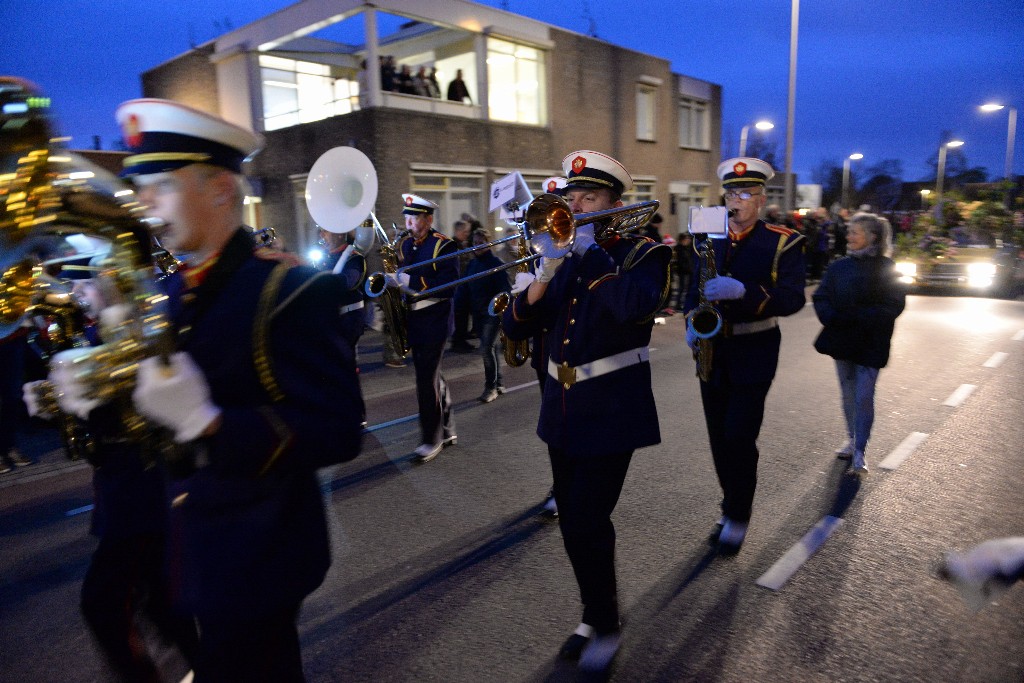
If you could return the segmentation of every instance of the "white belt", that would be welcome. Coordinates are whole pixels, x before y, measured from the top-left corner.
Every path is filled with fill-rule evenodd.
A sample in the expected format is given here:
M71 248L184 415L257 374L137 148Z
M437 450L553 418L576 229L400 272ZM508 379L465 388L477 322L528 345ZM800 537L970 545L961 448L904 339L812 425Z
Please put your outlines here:
M361 300L355 303L340 307L339 314L343 315L352 311L364 308L364 302Z
M778 327L778 321L777 316L763 320L743 323L726 324L726 336L736 336L750 334L764 331Z
M649 347L645 346L629 350L574 367L570 367L565 363L558 365L549 358L548 365L548 374L567 388L578 382L603 375L629 366L649 361Z
M417 310L428 307L432 305L450 300L451 299L427 298L411 303L409 307L412 310Z

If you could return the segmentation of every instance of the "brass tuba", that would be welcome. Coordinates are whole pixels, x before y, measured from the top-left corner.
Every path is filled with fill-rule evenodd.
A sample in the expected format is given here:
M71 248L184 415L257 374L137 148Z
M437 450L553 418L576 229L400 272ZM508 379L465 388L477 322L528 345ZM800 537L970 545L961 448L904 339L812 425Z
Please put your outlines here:
M166 296L155 292L150 230L132 191L110 174L61 148L56 142L45 102L32 84L17 78L0 77L0 302L0 339L12 333L41 301L38 295L43 284L34 272L35 251L44 250L64 236L82 234L110 244L96 279L109 305L118 305L120 314L103 331L103 345L73 349L73 370L87 389L88 397L102 403L113 403L121 412L125 438L144 442L153 429L133 409L130 396L138 363L147 356L166 355L170 348L170 325L164 310Z

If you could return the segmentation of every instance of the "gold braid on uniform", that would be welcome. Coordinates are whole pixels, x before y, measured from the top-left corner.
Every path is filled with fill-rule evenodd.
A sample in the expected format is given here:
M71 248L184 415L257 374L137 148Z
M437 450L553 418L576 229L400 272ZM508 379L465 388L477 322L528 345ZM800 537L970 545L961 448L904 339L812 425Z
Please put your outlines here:
M261 292L257 314L255 319L253 332L254 364L261 384L269 394L272 401L277 402L284 398L284 394L274 378L271 360L269 354L269 325L273 305L278 293L282 281L290 267L287 263L279 263L273 269Z

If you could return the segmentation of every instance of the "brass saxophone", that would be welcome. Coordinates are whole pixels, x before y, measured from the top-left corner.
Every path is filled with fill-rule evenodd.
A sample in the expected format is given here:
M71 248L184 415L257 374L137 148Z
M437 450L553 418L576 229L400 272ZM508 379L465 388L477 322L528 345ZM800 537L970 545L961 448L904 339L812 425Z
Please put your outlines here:
M503 346L503 353L506 363L511 367L520 367L529 359L531 354L528 340L513 341L508 339L502 329L500 335ZM526 239L521 235L517 243L515 259L522 262L510 271L514 274L529 272L529 262L525 260L531 253ZM493 316L501 316L511 302L511 294L507 292L501 292L494 297L488 307L488 313Z
M713 338L722 329L723 319L721 314L705 297L705 285L708 280L718 276L712 239L706 234L697 249L699 264L698 286L699 296L698 305L686 315L687 326L698 339L693 355L696 365L696 374L703 381L709 381L712 369L713 353Z
M408 305L404 300L401 292L394 288L387 287L384 273L373 273L366 279L365 290L369 296L382 296L381 305L384 315L388 333L397 354L404 358L411 350L408 339L408 330L407 323ZM398 243L407 235L409 231L400 231L392 224L396 234L395 240L389 240L387 234L376 218L371 215L375 231L380 243L379 251L383 264L384 272L389 273L397 272L399 265Z

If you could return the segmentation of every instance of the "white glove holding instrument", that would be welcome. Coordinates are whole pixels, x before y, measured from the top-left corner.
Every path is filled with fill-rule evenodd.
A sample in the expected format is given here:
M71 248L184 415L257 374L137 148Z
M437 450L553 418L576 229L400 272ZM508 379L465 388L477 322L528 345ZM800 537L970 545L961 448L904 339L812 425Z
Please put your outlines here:
M198 438L221 414L221 409L212 403L207 382L202 372L187 353L179 352L171 355L169 368L157 357L146 358L139 367L133 401L141 414L174 432L175 442L184 443Z
M740 299L745 295L745 286L739 281L733 278L726 276L719 276L708 280L705 284L704 294L706 298L711 301L731 300Z
M573 246L573 252L581 258L591 246L595 244L594 233L594 227L593 222L576 228L576 233Z
M541 257L538 266L536 276L536 280L541 283L548 283L553 279L558 269L564 261L564 257L555 258Z
M91 411L100 405L100 401L86 397L87 386L80 380L76 360L90 354L91 348L74 348L55 354L51 360L49 380L53 384L59 407L63 412L75 415L82 419L86 419Z
M529 286L537 277L532 273L525 272L521 273L516 273L515 282L510 292L512 295L516 295L526 290Z
M43 419L49 419L53 416L43 412L39 402L39 387L44 384L47 380L37 380L23 384L23 398L29 417L39 417Z
M385 275L387 286L393 287L397 287L404 291L410 290L409 289L411 278L407 273L385 273Z

